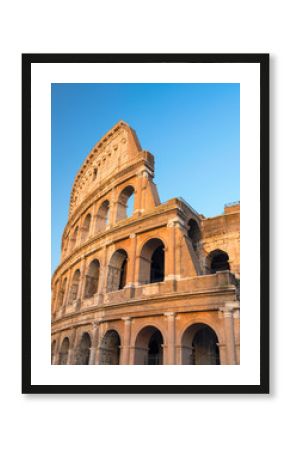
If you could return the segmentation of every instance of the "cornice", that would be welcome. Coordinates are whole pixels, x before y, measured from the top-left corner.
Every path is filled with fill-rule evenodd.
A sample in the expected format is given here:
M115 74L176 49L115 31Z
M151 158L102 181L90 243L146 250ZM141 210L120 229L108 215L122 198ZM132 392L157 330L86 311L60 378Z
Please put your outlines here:
M160 304L167 301L174 302L174 301L178 302L183 299L190 300L196 297L204 298L209 296L211 297L216 296L221 298L221 301L217 300L216 303L209 305L200 304L175 306L174 309L177 313L183 313L213 311L219 311L222 305L226 302L225 297L233 294L237 291L234 286L225 287L198 291L194 292L186 292L178 293L174 292L166 294L153 296L141 300L134 298L126 302L103 305L95 305L82 310L70 313L52 321L52 327L56 327L67 320L71 320L74 318L80 318L80 322L68 325L69 328L85 324L81 320L84 315L92 315L86 322L90 322L93 318L93 315L97 313L104 314L98 319L101 321L119 320L124 313L123 309L126 309L126 314L131 316L134 318L156 315L163 315L164 311L160 312L160 308L156 313L155 306L156 303ZM137 311L135 306L142 306L143 304L147 311ZM239 302L235 300L236 307L239 308ZM168 310L168 305L164 304L164 310ZM128 310L128 307L132 307L132 310ZM111 312L112 315L105 316L105 314L110 314ZM178 310L178 308L185 309L186 310ZM171 305L170 310L174 308ZM152 310L149 309L151 306Z

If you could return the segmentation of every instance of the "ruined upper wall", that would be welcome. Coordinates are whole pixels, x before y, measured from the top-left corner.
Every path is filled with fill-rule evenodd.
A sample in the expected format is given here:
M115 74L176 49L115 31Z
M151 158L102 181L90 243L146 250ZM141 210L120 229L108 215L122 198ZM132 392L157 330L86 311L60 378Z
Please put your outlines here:
M104 181L120 171L140 155L141 149L138 139L134 131L125 122L120 121L95 145L89 154L75 178L71 194L69 214L70 216L88 195L94 190L98 188Z
M203 248L208 255L211 251L219 249L229 254L229 263L232 271L239 277L240 269L240 205L237 201L237 203L225 206L224 210L224 214L215 217L203 219L202 222L202 234Z

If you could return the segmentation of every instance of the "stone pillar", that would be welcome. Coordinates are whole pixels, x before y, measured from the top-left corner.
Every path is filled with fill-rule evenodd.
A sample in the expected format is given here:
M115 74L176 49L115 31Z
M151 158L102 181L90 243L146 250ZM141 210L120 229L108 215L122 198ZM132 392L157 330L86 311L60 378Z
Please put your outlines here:
M227 364L231 365L235 365L236 363L235 339L234 330L233 305L227 305L223 308L222 308L224 320L225 338L226 342L225 342L227 350Z
M68 272L66 287L66 292L64 293L63 304L62 306L64 307L68 304L69 298L71 287L72 269L71 267Z
M92 208L91 219L90 227L88 235L89 238L93 237L95 233L96 219L96 211L97 205L98 204L94 203Z
M124 322L124 334L122 350L122 355L121 364L126 365L130 364L130 349L131 329L131 318L129 317L123 317L122 319Z
M136 263L135 265L136 257L136 247L137 243L136 234L132 233L134 234L130 234L130 253L128 267L127 278L126 287L130 287L135 285L135 269Z
M69 346L68 359L67 364L70 365L74 365L75 363L75 348L76 332L76 328L73 328L69 338Z
M86 272L86 260L84 256L83 256L81 260L80 269L80 280L78 292L77 296L77 300L80 299L82 299L84 296L85 285L86 277L85 270Z
M111 192L111 194L109 202L109 209L110 207L109 213L107 227L109 228L116 223L117 208L116 189L117 188L113 188Z
M141 211L142 205L142 180L143 180L142 176L142 172L139 172L137 175L136 189L135 192L134 210L136 214L140 215L143 212Z
M100 271L99 282L98 293L105 293L106 287L106 280L108 273L107 253L107 245L104 245L102 260L101 259L100 264L102 268Z
M94 321L92 325L93 326L92 339L92 343L90 351L89 365L95 365L96 351L98 345L99 331L99 323L98 321Z
M145 193L144 191L146 190L148 182L149 174L147 170L143 170L142 172L141 185L141 192L140 207L140 211L142 214L146 206L146 198Z
M102 348L102 341L105 334L106 328L106 323L104 322L99 321L98 324L98 341L96 346L94 364L96 365L100 365L100 361Z
M165 268L166 272L165 276L165 280L175 279L175 228L175 224L174 220L170 220L167 225L168 231L168 250L166 255L167 257L165 263Z
M172 365L175 364L175 313L173 312L169 312L164 314L165 317L167 317L167 358L166 364Z

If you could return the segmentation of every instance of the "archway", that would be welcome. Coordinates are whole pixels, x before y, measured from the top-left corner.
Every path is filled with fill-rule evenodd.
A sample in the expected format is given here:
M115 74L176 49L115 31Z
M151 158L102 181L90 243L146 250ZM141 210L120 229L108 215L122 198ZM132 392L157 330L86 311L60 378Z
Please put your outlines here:
M163 338L161 333L156 327L152 326L147 326L140 331L137 336L135 346L135 365L163 365Z
M165 268L164 245L162 241L157 238L153 238L146 242L142 249L140 257L140 261L139 280L140 284L155 283L164 281Z
M84 333L82 336L81 340L77 349L75 362L76 360L76 365L88 365L89 363L90 353L91 343L91 339L88 333Z
M69 340L67 337L63 339L59 354L59 365L66 365L68 361L69 344Z
M99 278L100 268L100 264L98 260L94 259L90 264L86 275L85 294L85 298L90 298L98 292Z
M109 214L110 208L109 201L107 200L105 200L102 204L98 211L96 218L96 224L95 228L96 232L100 232L105 230L109 222Z
M69 298L69 304L73 303L77 298L79 289L80 277L80 271L78 268L74 273L71 286Z
M87 215L84 221L82 229L82 240L83 242L86 241L89 235L91 220L91 214L87 214Z
M123 289L126 284L127 268L128 255L125 250L119 248L112 256L108 267L107 288L107 292L110 292L118 290Z
M102 341L100 348L100 354L99 365L119 365L120 357L120 345L121 343L119 335L115 330L110 330L106 332L106 333Z
M183 335L181 344L182 358L182 364L187 365L219 365L220 363L218 340L217 336L213 329L207 325L201 323L195 324L187 328Z
M116 219L116 221L119 221L131 216L133 212L134 208L134 188L131 186L127 186L121 193L119 196L118 201Z
M221 250L213 250L208 256L208 265L209 271L212 275L219 271L230 270L229 259L229 257L227 253Z

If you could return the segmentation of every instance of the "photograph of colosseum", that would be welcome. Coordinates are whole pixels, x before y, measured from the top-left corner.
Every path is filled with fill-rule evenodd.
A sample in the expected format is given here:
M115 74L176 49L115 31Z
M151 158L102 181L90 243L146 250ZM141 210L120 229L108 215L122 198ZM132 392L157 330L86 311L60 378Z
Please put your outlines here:
M51 364L56 365L235 365L240 363L239 289L240 285L240 204L238 200L230 204L231 196L224 198L224 210L219 215L205 217L202 210L198 212L179 195L179 187L173 172L167 174L167 180L178 193L176 197L160 200L158 186L155 182L155 155L141 147L136 131L125 121L119 120L116 124L111 123L102 137L85 156L84 162L79 161L79 169L70 188L69 215L62 234L60 261L52 275L52 311Z

